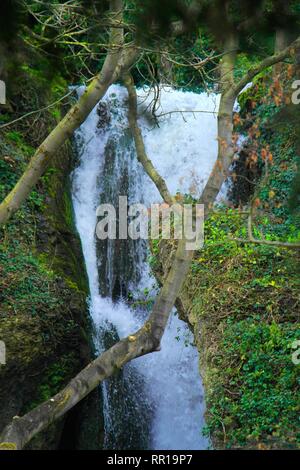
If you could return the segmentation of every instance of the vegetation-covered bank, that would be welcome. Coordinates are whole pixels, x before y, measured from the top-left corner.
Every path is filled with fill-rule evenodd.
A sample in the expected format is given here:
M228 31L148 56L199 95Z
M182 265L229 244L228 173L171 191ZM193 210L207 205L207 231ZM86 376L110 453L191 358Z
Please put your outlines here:
M277 82L277 91L270 89L270 76L266 75L240 96L241 112L236 118L240 132L247 132L247 139L241 157L234 170L236 174L243 174L249 181L242 205L235 198L235 194L242 196L245 183L235 176L231 191L232 207L217 207L205 224L205 248L197 253L177 303L178 312L192 327L200 356L200 369L204 385L207 410L206 415L206 431L211 436L213 448L253 448L262 449L299 447L299 365L292 361L293 343L300 338L299 323L299 255L297 251L278 246L236 242L234 238L247 239L249 208L252 212L253 235L260 239L296 242L299 238L299 207L296 200L297 162L299 155L299 120L282 120L277 118L288 112L290 116L300 114L298 109L287 104L290 91L288 80ZM158 244L154 243L152 263L159 278L163 278L168 271L174 249L163 240ZM243 118L254 99L257 103L248 116L247 125L243 125ZM265 159L266 148L270 156L267 166ZM159 252L161 257L161 263L156 256ZM276 105L277 95L281 97Z
M0 338L6 345L6 364L0 366L0 400L3 405L0 412L0 426L1 430L16 415L22 415L60 390L91 358L91 350L88 337L90 328L87 314L86 299L88 292L85 270L79 240L75 232L68 180L68 176L74 163L70 144L58 152L50 167L26 203L10 223L0 228ZM9 99L5 107L1 107L0 126L30 111L47 107L68 92L67 83L60 74L53 69L50 63L23 45L18 43L19 56L5 56ZM46 110L30 115L10 126L0 128L0 196L1 200L10 191L22 173L38 141L44 138L61 115L61 102ZM30 448L58 448L64 420L51 427L31 442ZM71 445L70 437L67 445Z
M299 412L298 391L298 366L292 362L292 343L300 337L299 328L296 323L299 316L299 272L294 255L284 249L247 245L242 246L228 241L219 246L219 234L227 238L228 214L226 224L222 216L218 215L209 221L207 230L218 231L218 239L204 250L194 264L180 297L185 317L192 326L200 355L200 366L206 394L207 414L207 429L210 433L214 447L287 448L299 445L297 433ZM240 221L240 216L233 211L231 215L232 224L231 229Z

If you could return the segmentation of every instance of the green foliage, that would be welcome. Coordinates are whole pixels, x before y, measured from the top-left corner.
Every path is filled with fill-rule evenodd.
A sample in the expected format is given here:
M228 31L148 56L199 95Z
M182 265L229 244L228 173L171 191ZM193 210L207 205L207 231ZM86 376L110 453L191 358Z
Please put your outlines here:
M246 226L245 217L236 210L213 214L206 223L206 241L205 248L194 261L192 271L186 283L190 292L195 292L192 309L195 320L201 323L200 358L203 365L207 410L207 431L212 437L216 447L256 447L261 445L269 447L300 446L297 434L299 403L297 399L297 388L298 366L292 363L291 343L300 337L300 332L296 322L298 314L299 290L299 270L294 254L281 248L237 243L228 239L233 236L245 236Z
M13 143L20 144L22 141L22 137L20 133L16 131L11 131L6 133L6 138L10 141L15 142Z
M52 309L61 308L63 305L63 300L60 296L56 288L56 284L52 273L44 268L37 258L29 252L24 252L24 248L18 240L2 245L0 249L1 278L0 283L2 308L14 312L15 314L19 311L25 312L29 315L33 316L37 315L48 316ZM48 278L48 282L44 281Z
M300 438L297 434L299 427L298 419L300 408L298 397L299 375L298 369L291 360L291 345L294 340L300 338L300 332L296 325L271 323L267 324L254 317L237 322L232 319L227 320L223 326L224 334L215 364L218 369L220 376L214 376L214 396L208 397L209 415L207 431L217 430L224 440L227 447L250 445L258 446L261 441L265 446L292 447L300 445Z
M31 156L33 152L33 150L31 146L27 144L22 135L19 131L14 130L12 131L8 131L3 134L3 138L0 137L0 200L3 200L15 185L25 169L27 158ZM32 217L31 210L37 207L42 209L44 197L35 188L31 193L26 204L20 211L20 218L21 220L28 215L29 219Z
M253 55L251 56L247 53L241 53L237 55L236 66L234 71L235 79L238 80L245 76L249 69L256 66L261 62L261 58ZM243 97L244 93L247 93L247 91L243 93L242 93L239 98L239 102L241 105L241 97ZM259 76L259 75L258 75L255 80L256 82Z
M0 173L1 177L0 188L0 196L1 200L4 198L7 193L8 188L12 188L17 181L17 176L12 170L11 172L11 168L8 163L3 160L5 159L0 159Z
M174 59L179 63L183 62L182 58L184 58L189 65L184 66L182 65L174 67L173 76L174 83L185 90L192 91L197 93L205 91L214 87L216 76L215 66L213 62L208 62L204 68L204 70L191 66L197 57L199 62L205 57L212 53L214 49L214 43L213 39L209 34L202 30L200 30L189 38L183 37L179 37L175 39L174 44L176 52Z
M153 269L155 271L159 264L158 255L159 255L160 247L159 248L160 239L152 239L151 242L151 252L148 257L148 262L152 270Z
M46 68L45 65L45 60L40 60L39 63L39 68L32 67L32 65L30 64L22 64L20 68L24 73L27 77L28 77L33 81L34 81L35 85L40 85L47 86L48 84L49 73Z
M44 374L42 382L38 386L35 394L35 398L31 402L27 404L22 413L26 413L33 409L41 403L46 401L59 392L62 388L72 376L74 372L74 366L76 367L77 363L77 359L75 354L71 352L67 355L60 358L58 361L51 364Z

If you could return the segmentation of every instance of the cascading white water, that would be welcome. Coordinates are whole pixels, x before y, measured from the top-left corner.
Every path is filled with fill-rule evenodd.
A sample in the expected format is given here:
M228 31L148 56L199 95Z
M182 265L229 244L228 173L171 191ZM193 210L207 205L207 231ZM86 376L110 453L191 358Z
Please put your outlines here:
M192 344L193 338L185 323L180 320L174 311L163 338L161 351L135 360L124 369L134 401L152 410L147 447L153 449L205 449L208 445L207 439L202 436L201 430L204 424L204 407L203 392L198 367L198 356L196 348ZM128 128L126 100L126 89L113 84L103 100L109 115L109 121L104 130L99 129L99 111L96 106L76 134L76 142L80 161L72 176L72 190L76 224L81 239L90 287L90 313L96 328L95 344L99 353L105 346L100 331L104 331L113 325L121 338L135 331L144 321L145 314L132 309L123 300L115 303L108 297L101 297L99 293L99 268L97 259L95 233L96 221L96 208L99 203L99 195L103 187L103 169L106 145L113 138L119 147L121 142L116 139L124 134ZM154 96L150 90L139 90L139 120L149 157L160 173L166 180L171 192L191 193L195 196L199 196L217 155L216 124L216 115L219 99L217 95L187 93L166 88L161 90L157 123L153 122L147 111ZM132 162L132 143L126 148L118 149L131 167L131 202L142 202L148 204L161 201L158 191L135 158ZM117 431L108 386L103 384L105 426L107 434L113 435ZM137 268L141 275L136 289L141 291L146 287L152 289L155 282L145 261L140 255ZM140 378L143 384L140 388L131 382ZM109 440L104 445L111 446L116 445ZM130 448L134 448L135 443L131 441ZM137 414L141 408L136 407ZM139 249L144 250L142 244Z

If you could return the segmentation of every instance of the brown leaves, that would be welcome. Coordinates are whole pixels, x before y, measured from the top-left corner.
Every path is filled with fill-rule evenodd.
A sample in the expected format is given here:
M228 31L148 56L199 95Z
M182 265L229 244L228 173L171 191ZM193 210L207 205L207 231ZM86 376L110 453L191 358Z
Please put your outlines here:
M181 193L177 193L175 196L175 200L179 203L183 203L184 199L184 197Z
M224 151L225 151L228 146L226 139L224 139L218 138L220 146L221 146L223 152Z
M249 154L246 161L247 166L251 169L255 168L257 164L258 160L258 156L256 151L255 150L251 150L249 153Z
M287 68L287 78L290 79L292 78L295 72L295 68L293 64L289 64Z
M261 133L259 128L259 124L260 123L256 122L249 128L248 133L248 135L252 140L257 138L260 137Z
M233 133L232 138L232 143L235 154L236 153L238 152L239 148L238 149L238 144L239 134L235 133Z
M283 172L284 171L288 170L289 167L287 163L282 163L280 164L280 168Z
M277 95L276 94L273 98L276 106L279 107L282 102L282 97L281 97Z
M233 116L233 122L234 126L236 126L242 124L242 121L239 113L234 113Z
M267 151L264 147L261 151L261 156L263 160L266 160L267 155Z
M235 182L237 181L237 175L234 171L231 175L231 177L234 183Z
M256 198L253 202L253 207L257 208L258 207L261 205L261 200L258 198Z
M278 76L274 80L274 81L270 88L269 95L270 96L271 96L276 106L277 107L278 107L284 102L284 98L283 89Z
M267 163L273 164L273 155L270 151L270 146L268 145L264 148L262 148L261 153L261 157L264 162L269 162Z

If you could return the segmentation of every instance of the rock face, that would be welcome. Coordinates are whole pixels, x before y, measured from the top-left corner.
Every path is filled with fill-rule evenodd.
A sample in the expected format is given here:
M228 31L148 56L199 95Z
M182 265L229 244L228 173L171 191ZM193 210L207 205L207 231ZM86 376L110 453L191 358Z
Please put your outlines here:
M74 226L68 178L74 162L71 146L67 144L59 151L47 172L22 208L0 232L1 245L0 254L0 339L6 345L6 364L0 366L0 432L14 415L22 415L57 392L91 360L93 353L89 338L90 326L86 300L88 289L80 242ZM21 121L18 127L5 129L0 135L0 199L6 195L20 176L37 143L43 140L59 118L61 110L57 109L55 113L47 112L37 121ZM93 408L99 398L96 391L66 417L33 439L28 447L35 449L55 449L61 446L68 448L100 448L102 440L102 426L101 419L96 418ZM8 98L14 113L24 113L44 106L55 101L57 92L61 97L67 85L59 75L51 78L47 88L43 79L38 74L41 59L25 49L22 53L21 61L26 63L30 61L37 72L33 77L30 69L18 68L18 58L14 58L14 70L8 69L7 74L14 73L12 80L8 80ZM85 439L89 427L94 426L92 438ZM8 106L4 110L0 109L0 117L7 112ZM12 114L5 119L12 120L16 114Z
M30 243L21 240L20 247L9 247L10 258L6 259L7 265L2 282L9 284L9 291L3 292L1 308L0 339L5 342L7 354L7 363L0 368L0 399L3 404L0 411L0 428L4 427L14 416L23 414L58 391L69 380L91 359L91 350L88 338L89 324L86 303L87 287L80 243L70 222L70 201L66 185L71 156L65 148L53 164L53 173L47 181L47 188L42 188L46 195L43 209L35 214L37 226L34 241L30 236ZM63 420L32 441L29 448L57 448L63 428ZM17 225L15 234L17 239L22 236ZM24 224L23 229L26 234L30 227Z

